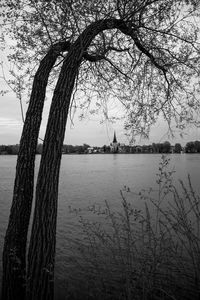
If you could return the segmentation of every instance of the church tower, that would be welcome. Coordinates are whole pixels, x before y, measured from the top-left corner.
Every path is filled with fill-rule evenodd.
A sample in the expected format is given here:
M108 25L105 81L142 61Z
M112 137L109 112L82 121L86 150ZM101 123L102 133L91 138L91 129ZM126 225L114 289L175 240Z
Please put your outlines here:
M117 143L116 134L114 130L114 133L113 144L116 143Z
M111 150L113 153L117 153L119 149L118 150L118 145L119 145L117 141L116 134L114 130L114 135L112 144L111 145Z

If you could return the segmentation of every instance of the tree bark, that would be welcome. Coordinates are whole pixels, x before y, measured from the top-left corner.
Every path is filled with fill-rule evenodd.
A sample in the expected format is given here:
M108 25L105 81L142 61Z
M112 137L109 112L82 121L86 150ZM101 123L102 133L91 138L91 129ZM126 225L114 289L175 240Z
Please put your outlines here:
M5 238L3 254L3 267L2 290L2 300L21 299L21 300L25 299L26 277L26 248L28 228L29 224L32 204L34 183L34 176L35 156L44 103L47 83L50 72L60 52L66 50L69 46L68 42L56 43L48 52L47 55L43 58L35 75L33 84L32 91L21 138L19 152L17 161L13 197L9 220Z
M98 21L88 26L79 37L75 43L71 47L63 64L61 71L54 93L45 136L36 189L36 199L33 223L30 243L28 257L28 279L27 300L51 300L54 296L54 271L55 257L56 235L57 206L59 174L65 130L70 102L75 80L84 54L94 37L100 32L106 29L111 29L121 26L123 21L113 19Z

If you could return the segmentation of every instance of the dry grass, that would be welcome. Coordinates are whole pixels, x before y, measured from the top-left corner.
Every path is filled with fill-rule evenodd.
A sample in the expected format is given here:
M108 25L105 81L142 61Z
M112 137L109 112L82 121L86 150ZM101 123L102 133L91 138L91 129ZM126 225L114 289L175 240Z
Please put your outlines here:
M95 221L90 221L83 218L79 212L79 220L83 233L83 243L73 243L73 246L80 254L74 262L76 272L70 280L68 289L69 293L67 299L125 299L129 300L136 299L145 300L156 299L169 300L200 299L200 197L194 193L189 176L187 186L180 180L178 190L175 186L173 178L173 171L169 171L169 159L163 156L159 166L159 171L157 175L157 190L143 191L133 197L140 197L141 203L144 203L144 209L138 210L128 201L126 196L130 196L131 191L126 187L121 191L122 205L122 211L114 211L106 201L104 208L94 206L89 208L90 212L95 215Z

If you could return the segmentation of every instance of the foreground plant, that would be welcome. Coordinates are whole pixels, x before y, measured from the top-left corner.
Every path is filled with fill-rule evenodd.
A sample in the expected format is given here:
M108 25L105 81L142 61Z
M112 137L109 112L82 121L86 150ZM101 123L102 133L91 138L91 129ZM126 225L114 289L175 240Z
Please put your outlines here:
M96 222L83 218L83 212L76 211L83 233L83 243L73 243L79 253L74 263L75 270L71 271L77 279L69 278L69 287L71 283L71 291L76 296L77 280L79 286L82 286L82 292L79 288L79 293L89 293L93 299L176 299L199 299L200 293L200 213L200 198L194 191L189 177L187 186L181 181L178 187L174 185L173 170L169 170L169 158L163 157L160 163L157 178L157 189L153 189L136 194L131 192L127 187L121 192L122 202L122 211L113 211L107 201L104 208L93 206L88 209L95 216ZM127 200L126 197L139 197L141 201L140 209Z

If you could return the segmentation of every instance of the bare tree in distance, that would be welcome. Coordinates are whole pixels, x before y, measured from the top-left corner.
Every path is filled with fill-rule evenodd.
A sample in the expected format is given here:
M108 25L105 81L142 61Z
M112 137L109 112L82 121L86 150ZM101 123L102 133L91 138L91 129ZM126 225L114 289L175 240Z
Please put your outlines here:
M3 10L4 30L17 42L14 51L10 57L29 79L33 77L34 64L38 64L39 68L34 77L31 95L24 125L17 164L12 206L5 240L3 258L3 278L2 299L14 299L17 295L22 299L47 299L53 299L54 291L54 276L57 208L59 174L66 123L73 101L82 108L88 107L90 103L95 103L97 111L110 100L119 100L122 115L126 116L125 129L134 134L148 135L151 126L155 123L161 113L169 125L174 120L178 128L183 129L190 123L198 125L199 101L199 29L198 25L199 1L146 0L132 1L125 0L111 1L74 1L70 0L36 1L11 1L2 3ZM36 199L28 257L28 264L26 268L26 252L27 234L30 217L33 195L34 161L46 90L47 81L52 82L58 78L53 94L36 187ZM58 59L57 67L52 69Z

